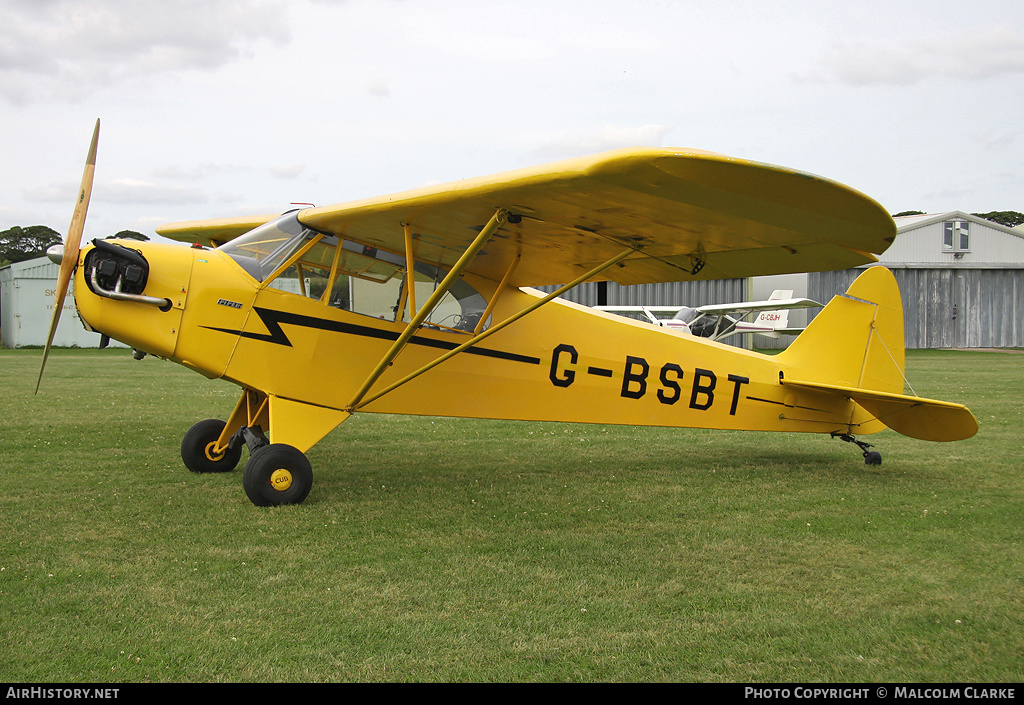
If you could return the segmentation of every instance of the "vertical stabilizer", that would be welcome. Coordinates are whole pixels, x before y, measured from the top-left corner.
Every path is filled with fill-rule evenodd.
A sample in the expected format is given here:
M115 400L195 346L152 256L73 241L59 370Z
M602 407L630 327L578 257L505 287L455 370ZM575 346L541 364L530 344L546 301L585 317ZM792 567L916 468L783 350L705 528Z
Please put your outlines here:
M841 396L855 403L860 411L851 415L849 432L873 433L885 426L912 438L935 441L954 441L972 437L977 431L977 422L969 410L962 405L903 394L905 351L902 304L898 286L891 272L883 267L875 266L862 273L844 295L836 296L778 359L784 364L782 383L793 388Z
M845 294L836 296L778 358L793 371L791 375L807 381L893 393L902 393L904 386L904 365L905 351L903 311L898 285L892 273L884 267L871 267L858 277Z

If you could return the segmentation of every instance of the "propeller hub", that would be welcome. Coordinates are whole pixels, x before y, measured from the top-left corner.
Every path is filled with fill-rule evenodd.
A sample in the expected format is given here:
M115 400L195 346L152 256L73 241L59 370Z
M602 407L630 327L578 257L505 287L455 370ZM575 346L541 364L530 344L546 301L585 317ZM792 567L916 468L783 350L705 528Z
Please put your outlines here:
M62 263L65 250L64 244L55 244L47 248L46 255L49 260L55 264L59 265Z

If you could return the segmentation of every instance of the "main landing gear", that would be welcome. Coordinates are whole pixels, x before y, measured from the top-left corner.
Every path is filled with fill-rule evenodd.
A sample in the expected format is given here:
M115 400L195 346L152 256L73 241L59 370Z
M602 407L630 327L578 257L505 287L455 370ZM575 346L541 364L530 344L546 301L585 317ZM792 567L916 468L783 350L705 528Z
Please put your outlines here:
M853 435L839 432L832 432L831 437L856 444L862 450L866 465L881 465L882 457L880 452L868 450L874 446L865 442L857 440Z
M228 472L234 470L240 460L241 446L230 446L217 452L217 442L225 426L225 422L217 419L207 419L192 426L183 438L181 448L182 459L189 470L198 473L211 473Z
M225 448L218 450L218 442L225 428L225 422L215 419L207 419L196 424L184 435L181 448L182 459L189 470L199 473L228 472L235 469L240 459L242 446L248 446L250 455L243 472L243 486L248 497L256 506L272 506L302 503L312 488L313 475L309 461L303 453L288 444L270 444L260 427L242 427L233 435Z

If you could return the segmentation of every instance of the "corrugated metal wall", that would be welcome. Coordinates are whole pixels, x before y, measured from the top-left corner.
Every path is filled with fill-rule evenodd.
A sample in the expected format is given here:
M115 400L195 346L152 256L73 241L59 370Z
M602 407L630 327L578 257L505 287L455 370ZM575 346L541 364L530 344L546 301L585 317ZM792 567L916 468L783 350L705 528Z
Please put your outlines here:
M598 285L595 283L585 283L578 286L564 294L560 298L587 306L593 306L598 305ZM558 286L542 286L535 288L546 293L550 293L558 289Z
M992 268L892 268L901 291L904 310L906 348L945 348L1024 347L1024 269ZM862 270L853 269L836 272L812 273L808 275L808 297L826 303L833 296L844 292Z
M676 306L694 306L742 301L746 299L746 279L724 279L706 281L674 282L622 286L612 282L607 283L607 306L618 306L646 305L651 306L669 305ZM588 306L598 305L598 283L585 283L572 290L562 297L568 300ZM539 289L549 293L557 289L557 286L546 286Z
M54 293L56 286L59 267L44 257L26 262L19 262L0 269L0 343L9 348L15 348L32 345L45 345L53 313ZM100 334L85 330L74 303L74 284L72 280L64 302L60 322L54 336L53 345L60 347L98 347L100 343Z

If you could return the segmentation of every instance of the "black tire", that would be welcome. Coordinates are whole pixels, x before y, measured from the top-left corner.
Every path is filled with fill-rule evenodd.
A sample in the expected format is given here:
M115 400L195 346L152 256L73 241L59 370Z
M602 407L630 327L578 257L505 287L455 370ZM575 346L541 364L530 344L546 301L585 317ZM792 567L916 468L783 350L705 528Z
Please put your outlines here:
M243 486L248 497L257 506L273 506L302 503L312 489L313 475L309 461L303 453L294 447L284 444L270 444L254 451L245 467L243 477Z
M213 473L228 472L236 468L241 456L241 448L227 449L220 454L213 453L213 447L223 431L226 422L216 419L208 419L197 423L188 430L183 438L181 448L181 455L184 463L190 471L198 473Z
M864 454L865 459L865 463L869 465L881 465L882 461L882 458L880 453L876 451L869 451Z

